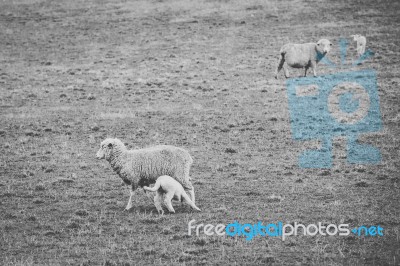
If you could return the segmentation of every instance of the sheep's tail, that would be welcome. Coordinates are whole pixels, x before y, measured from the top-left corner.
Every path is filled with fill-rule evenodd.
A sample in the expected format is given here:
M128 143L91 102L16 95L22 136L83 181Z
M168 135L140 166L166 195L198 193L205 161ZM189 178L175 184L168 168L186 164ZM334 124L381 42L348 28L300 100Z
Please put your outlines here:
M279 54L279 60L280 62L285 60L285 56L287 51L286 52L286 48L283 47L280 51Z
M144 186L143 189L151 192L155 192L159 190L161 186L160 182L157 180L154 186L155 187L150 188L152 187Z
M282 68L285 61L285 55L286 53L284 49L282 49L281 48L279 57L278 62L278 64L275 75L275 79L279 78L278 77L278 74L279 72Z
M192 201L189 196L188 196L186 192L183 192L181 196L182 196L182 197L186 202L189 205L194 209L198 211L201 211Z

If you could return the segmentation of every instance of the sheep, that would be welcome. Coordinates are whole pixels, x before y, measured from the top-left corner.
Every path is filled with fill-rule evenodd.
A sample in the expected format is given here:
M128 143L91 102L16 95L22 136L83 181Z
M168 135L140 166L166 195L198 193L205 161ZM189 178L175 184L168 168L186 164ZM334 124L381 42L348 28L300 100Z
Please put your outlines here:
M163 175L158 178L153 188L148 187L144 185L143 189L152 192L157 192L154 198L154 204L159 214L163 215L164 213L162 206L162 202L166 206L171 213L176 213L172 205L172 199L177 199L175 200L181 201L185 200L187 204L196 210L201 211L191 200L184 190L181 184L171 177L166 175Z
M357 56L359 57L365 53L366 45L366 37L365 37L361 35L357 34L355 35L351 35L352 38L353 36L353 40L356 41L357 45L357 49L356 47L357 52Z
M311 67L313 71L313 75L316 76L316 66L329 51L330 51L332 44L329 40L325 39L320 39L317 43L313 43L295 44L291 43L283 45L281 49L280 48L280 53L277 70L276 71L275 79L277 79L278 74L281 69L284 68L285 77L288 78L289 74L287 66L284 67L284 63L289 66L293 68L305 68L304 76L306 76L309 68Z
M107 138L100 144L100 148L95 156L99 159L104 159L109 162L112 168L121 178L125 184L130 185L130 197L125 210L132 209L132 200L136 190L139 187L147 186L154 183L159 176L168 175L176 179L189 193L194 204L195 201L194 188L190 181L189 172L193 161L189 153L185 149L167 145L161 145L148 148L132 150L128 150L125 146L119 139Z

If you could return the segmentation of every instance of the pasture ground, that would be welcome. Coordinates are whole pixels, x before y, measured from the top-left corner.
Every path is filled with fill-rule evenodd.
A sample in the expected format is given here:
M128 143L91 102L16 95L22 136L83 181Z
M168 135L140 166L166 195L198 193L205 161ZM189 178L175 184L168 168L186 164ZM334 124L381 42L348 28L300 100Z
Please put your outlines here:
M400 261L399 221L400 179L399 141L400 105L399 94L400 22L398 1L308 1L212 0L132 1L120 0L82 1L13 0L0 2L0 176L0 264L5 265L119 265L182 264L251 265L255 264L288 265L398 265ZM377 71L383 130L360 138L380 148L383 159L381 165L350 165L346 163L345 137L334 140L334 167L330 169L300 169L297 156L304 150L317 145L317 141L305 142L292 140L286 91L282 72L278 81L273 78L280 46L288 42L308 42L327 37L335 44L329 58L340 63L338 39L359 33L367 35L367 47L376 52L374 57L355 69L373 69ZM189 150L194 159L191 175L196 189L197 205L204 211L197 213L176 203L177 214L159 217L151 201L139 193L134 210L123 212L130 193L107 163L94 159L99 143L106 137L118 137L132 148L161 144L181 146ZM243 237L187 236L187 223L194 218L199 223L257 222L348 223L352 226L377 225L384 227L384 237L297 236L287 238L259 237L247 242ZM348 63L355 59L355 44L351 41ZM318 74L338 72L321 64ZM291 70L292 75L300 75L301 71Z

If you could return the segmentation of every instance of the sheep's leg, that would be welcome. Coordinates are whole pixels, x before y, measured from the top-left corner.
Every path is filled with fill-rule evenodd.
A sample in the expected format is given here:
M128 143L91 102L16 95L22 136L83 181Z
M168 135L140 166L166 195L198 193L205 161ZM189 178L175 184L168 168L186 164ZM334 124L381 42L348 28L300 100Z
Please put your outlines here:
M304 77L308 76L307 75L308 67L305 67L305 70Z
M127 205L125 209L126 210L128 210L132 208L132 200L135 193L136 192L131 189L130 192L130 197Z
M290 77L289 72L287 65L283 67L285 75L285 78L289 78Z
M125 209L126 210L128 210L132 208L132 203L133 197L135 194L135 192L137 188L137 186L134 186L136 185L132 183L130 190L130 197L127 205Z
M284 57L281 53L278 63L278 66L276 72L275 79L279 78L278 77L278 74L282 68L285 61Z
M164 199L164 203L169 211L171 213L175 213L175 211L172 205L172 200L174 196L174 192L167 192L169 193L165 194Z
M311 67L311 68L313 72L313 73L314 78L317 74L316 73L316 64L318 64L314 61L311 61L310 65L308 66Z

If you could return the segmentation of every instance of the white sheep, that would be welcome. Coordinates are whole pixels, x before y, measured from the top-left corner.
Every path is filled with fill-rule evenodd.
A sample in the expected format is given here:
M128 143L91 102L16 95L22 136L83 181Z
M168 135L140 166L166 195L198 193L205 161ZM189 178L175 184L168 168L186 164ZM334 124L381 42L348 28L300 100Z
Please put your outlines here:
M163 203L168 209L170 213L176 213L172 205L172 199L177 199L175 200L181 201L185 200L187 204L196 210L201 211L191 200L184 190L181 184L171 177L166 175L159 177L156 182L154 187L152 188L145 186L144 185L143 189L148 191L157 193L154 198L154 203L157 210L159 214L164 214L162 207Z
M131 185L129 201L125 209L128 210L132 207L132 201L134 193L138 187L147 186L156 182L158 177L164 175L168 175L176 179L189 193L193 202L195 202L194 188L190 181L189 172L193 161L189 153L184 149L172 146L164 145L156 146L148 148L133 150L128 150L122 142L118 139L106 138L101 144L96 156L99 159L106 159L110 164L112 168L122 179L127 185Z
M284 67L284 63L289 66L293 68L305 68L304 76L306 76L308 69L311 67L313 71L313 75L316 76L316 66L329 51L330 51L332 44L329 40L325 39L320 39L317 43L313 43L295 44L291 43L283 45L279 53L280 53L278 65L276 72L275 79L282 68L284 68L284 73L286 78L289 78L289 73L286 65Z
M357 52L357 56L359 57L365 53L366 45L366 37L365 37L361 35L357 34L355 35L351 35L352 38L353 36L353 40L356 41L357 45L357 49L356 47Z

